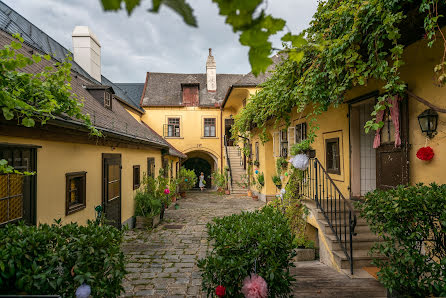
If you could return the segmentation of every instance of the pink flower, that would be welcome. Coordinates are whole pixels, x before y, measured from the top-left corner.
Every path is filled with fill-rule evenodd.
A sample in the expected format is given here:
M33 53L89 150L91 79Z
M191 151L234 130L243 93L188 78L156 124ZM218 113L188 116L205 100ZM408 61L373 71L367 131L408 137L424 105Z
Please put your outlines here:
M225 295L226 288L224 286L220 285L216 287L216 291L215 292L218 297L224 297Z
M164 194L170 194L170 191L167 187L164 191Z
M267 284L265 280L261 277L256 274L251 274L251 276L245 278L243 283L242 292L245 296L247 298L267 298L268 294Z

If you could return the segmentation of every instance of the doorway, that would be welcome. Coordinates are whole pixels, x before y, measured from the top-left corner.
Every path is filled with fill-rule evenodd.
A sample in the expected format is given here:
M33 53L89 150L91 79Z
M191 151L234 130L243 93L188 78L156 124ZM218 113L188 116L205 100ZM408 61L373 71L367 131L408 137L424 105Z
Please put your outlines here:
M102 171L103 183L102 192L103 196L102 201L106 220L112 225L120 229L121 227L121 158L121 154L103 154L102 157L103 173Z
M230 118L226 119L225 120L225 137L226 145L229 146L234 146L234 142L232 138L232 135L231 130L234 123L234 119Z
M201 172L203 172L205 177L206 185L205 183L205 188L210 188L212 187L210 178L212 173L211 166L209 162L202 158L196 157L192 158L190 158L186 160L183 164L184 167L189 170L193 170L198 178L199 177ZM199 186L199 179L197 179L197 184L193 187L198 188Z

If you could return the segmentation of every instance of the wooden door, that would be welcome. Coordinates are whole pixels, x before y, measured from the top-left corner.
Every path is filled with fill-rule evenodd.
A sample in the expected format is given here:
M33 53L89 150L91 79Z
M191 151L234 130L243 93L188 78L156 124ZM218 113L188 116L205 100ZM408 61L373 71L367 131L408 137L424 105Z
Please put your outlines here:
M408 99L399 101L400 113L400 126L401 146L395 148L394 139L391 120L389 111L386 111L384 118L384 122L385 124L381 132L381 145L376 151L376 171L377 169L376 185L378 189L388 189L393 188L399 185L405 185L409 183L409 150L408 127Z
M121 154L103 154L102 160L103 162L103 206L106 220L110 224L118 228L121 228L121 159Z
M226 138L227 146L234 146L234 142L232 138L231 128L234 123L234 119L225 119L225 134Z

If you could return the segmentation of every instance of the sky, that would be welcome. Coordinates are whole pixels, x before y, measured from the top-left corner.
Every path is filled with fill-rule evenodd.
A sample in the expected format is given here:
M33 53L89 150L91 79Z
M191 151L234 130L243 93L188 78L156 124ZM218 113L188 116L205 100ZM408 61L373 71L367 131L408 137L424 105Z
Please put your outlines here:
M248 59L248 48L239 44L238 37L228 25L224 23L224 17L218 15L218 7L210 0L189 0L198 22L198 28L188 27L177 14L166 8L162 8L159 14L153 14L146 11L151 7L151 0L142 0L141 6L137 7L130 17L124 10L117 12L104 12L99 0L1 0L65 47L72 51L71 32L76 25L87 25L95 34L101 42L102 74L114 82L144 82L146 72L201 73L205 73L205 64L208 52L211 47L217 64L217 73L248 73L251 69ZM317 0L268 0L267 11L274 16L286 19L288 32L298 33L307 27L317 7ZM281 48L280 35L271 39L274 47Z

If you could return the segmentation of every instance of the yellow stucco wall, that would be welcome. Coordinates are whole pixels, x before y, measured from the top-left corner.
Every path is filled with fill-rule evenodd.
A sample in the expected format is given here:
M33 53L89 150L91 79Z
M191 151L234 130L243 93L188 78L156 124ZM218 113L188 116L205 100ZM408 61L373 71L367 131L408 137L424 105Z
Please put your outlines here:
M83 224L89 219L95 219L94 207L101 204L102 200L102 153L120 153L122 165L122 179L121 183L122 197L121 219L123 223L134 215L133 165L140 165L141 177L147 170L147 157L155 157L156 174L161 166L161 151L157 149L132 149L115 147L115 148L83 144L60 142L0 136L0 142L37 145L42 146L37 151L37 223L52 223L54 219L61 218L64 223L75 222ZM66 180L65 173L86 171L86 208L65 217L65 202Z
M218 168L221 164L221 133L220 126L221 120L219 108L182 107L148 107L144 108L146 112L141 119L160 135L163 136L164 124L167 124L167 118L172 117L180 117L180 132L181 136L179 138L171 137L165 137L166 140L179 150L186 154L193 151L203 151L214 156L217 160ZM216 137L204 137L204 118L216 118Z
M134 110L123 105L123 106L127 112L139 122L141 122L141 114L136 112L134 111L136 110Z

